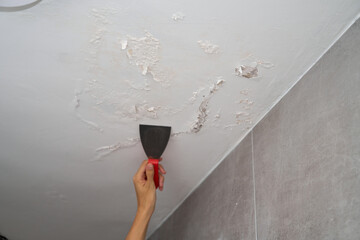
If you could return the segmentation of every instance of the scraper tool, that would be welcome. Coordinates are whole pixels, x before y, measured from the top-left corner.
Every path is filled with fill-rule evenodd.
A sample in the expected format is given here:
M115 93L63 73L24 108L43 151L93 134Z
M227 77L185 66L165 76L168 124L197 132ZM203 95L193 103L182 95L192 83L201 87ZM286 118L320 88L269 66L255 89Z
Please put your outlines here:
M159 184L158 164L161 156L165 149L169 140L170 135L171 131L171 127L167 126L144 125L140 124L139 127L141 143L148 158L148 162L153 164L154 168L154 180L156 188L158 188Z

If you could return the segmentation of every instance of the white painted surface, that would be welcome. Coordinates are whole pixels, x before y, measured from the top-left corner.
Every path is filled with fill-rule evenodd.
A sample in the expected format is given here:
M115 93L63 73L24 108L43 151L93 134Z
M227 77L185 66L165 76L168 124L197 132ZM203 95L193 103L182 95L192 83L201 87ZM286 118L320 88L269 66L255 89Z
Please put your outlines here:
M207 116L198 133L179 134L171 138L163 157L167 174L164 192L158 193L158 205L149 228L150 233L221 159L243 135L322 53L356 16L360 10L360 2L355 0L309 1L185 1L42 1L34 7L19 12L0 12L0 137L0 232L6 233L10 239L122 239L129 228L136 209L136 203L131 178L145 155L137 139L139 123L172 125L174 132L191 132L201 116ZM235 74L235 67L248 66L257 62L258 77L248 79ZM216 53L206 53L197 41L207 41L218 46ZM129 48L145 54L143 59L127 57ZM187 16L180 21L174 21L173 14L179 12ZM220 78L225 80L215 93L211 91ZM208 100L206 115L201 112L204 100ZM152 36L146 41L146 31Z

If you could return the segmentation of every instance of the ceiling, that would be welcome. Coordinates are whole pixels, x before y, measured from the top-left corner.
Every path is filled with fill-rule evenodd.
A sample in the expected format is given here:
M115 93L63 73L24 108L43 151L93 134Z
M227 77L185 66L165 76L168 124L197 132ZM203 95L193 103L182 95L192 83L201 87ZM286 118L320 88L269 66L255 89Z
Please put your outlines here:
M25 240L46 239L119 239L126 235L136 210L136 199L131 179L145 155L139 140L138 125L142 123L172 126L172 136L163 155L163 164L167 170L165 190L159 193L157 207L149 227L149 234L160 224L209 173L276 102L313 64L350 25L360 12L360 2L356 0L297 0L289 1L273 0L211 1L199 0L169 1L107 0L69 1L43 0L24 8L9 8L0 6L0 194L0 231L11 239Z

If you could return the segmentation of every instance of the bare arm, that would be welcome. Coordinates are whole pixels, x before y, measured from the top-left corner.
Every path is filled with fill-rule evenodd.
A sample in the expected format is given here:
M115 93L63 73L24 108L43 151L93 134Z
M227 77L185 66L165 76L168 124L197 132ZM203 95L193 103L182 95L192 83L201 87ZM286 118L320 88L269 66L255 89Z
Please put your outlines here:
M154 172L153 165L147 163L147 160L144 160L139 169L133 178L137 199L138 206L137 207L137 212L131 228L125 240L143 240L145 239L149 221L154 211L156 202L156 190L153 178ZM159 165L160 172L159 175L160 181L159 185L159 189L162 190L164 183L164 178L163 174L166 173L163 167Z

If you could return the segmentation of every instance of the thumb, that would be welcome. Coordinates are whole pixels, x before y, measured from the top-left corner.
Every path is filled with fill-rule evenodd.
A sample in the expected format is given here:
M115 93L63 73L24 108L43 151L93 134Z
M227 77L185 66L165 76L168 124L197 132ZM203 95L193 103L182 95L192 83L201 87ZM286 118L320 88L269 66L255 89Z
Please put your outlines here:
M146 166L146 173L147 181L150 183L154 183L154 169L153 164L149 163Z

